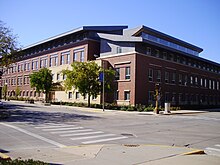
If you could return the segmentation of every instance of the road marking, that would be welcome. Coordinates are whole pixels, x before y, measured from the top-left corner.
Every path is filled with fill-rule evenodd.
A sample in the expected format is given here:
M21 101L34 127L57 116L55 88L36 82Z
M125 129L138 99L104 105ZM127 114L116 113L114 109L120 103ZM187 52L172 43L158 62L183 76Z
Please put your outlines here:
M218 145L217 143L215 146L220 147L219 143Z
M76 125L59 125L61 126L58 125L56 126L44 126L36 127L34 128L41 129L54 128L59 128L72 127L70 126L74 127Z
M103 135L89 136L85 137L71 138L71 140L81 140L86 139L97 138L111 136L115 136L115 134L105 134Z
M110 141L122 139L128 138L129 137L123 136L121 137L112 138L104 139L96 140L83 142L81 143L86 144L97 143L101 142Z
M81 132L92 131L92 129L84 129L82 130L83 127L78 127L79 130L75 129L77 130L71 130L63 131L49 132L52 134L59 134L70 133Z
M91 132L83 133L69 134L59 135L62 137L76 136L87 135L94 134L98 134L103 133L105 132L99 131L95 132Z
M208 147L207 149L206 147L206 150L210 150L220 152L220 149L212 148Z
M15 126L4 123L0 123L2 125L12 128L16 130L24 133L28 135L36 138L46 142L54 145L61 148L63 147L67 147L66 146L62 144L46 138L36 134L32 133L28 131Z
M54 131L67 130L79 129L79 127L72 127L70 128L62 128L48 129L41 129L44 131Z

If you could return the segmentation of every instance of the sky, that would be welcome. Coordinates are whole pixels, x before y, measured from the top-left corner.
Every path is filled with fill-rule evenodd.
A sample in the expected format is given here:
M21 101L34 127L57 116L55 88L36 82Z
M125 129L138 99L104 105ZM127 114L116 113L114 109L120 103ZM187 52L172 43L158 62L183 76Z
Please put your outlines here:
M0 20L13 30L13 34L17 34L20 45L24 47L48 38L85 25L127 25L132 28L142 25L149 27L197 46L203 48L203 52L200 53L200 57L220 63L220 0L0 0Z

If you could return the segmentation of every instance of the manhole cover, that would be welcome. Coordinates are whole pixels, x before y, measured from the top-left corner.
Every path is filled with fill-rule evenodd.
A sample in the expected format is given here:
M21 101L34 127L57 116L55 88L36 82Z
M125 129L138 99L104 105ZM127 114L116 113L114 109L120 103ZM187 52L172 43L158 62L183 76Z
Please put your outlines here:
M123 146L130 147L139 147L141 145L135 144L126 144Z

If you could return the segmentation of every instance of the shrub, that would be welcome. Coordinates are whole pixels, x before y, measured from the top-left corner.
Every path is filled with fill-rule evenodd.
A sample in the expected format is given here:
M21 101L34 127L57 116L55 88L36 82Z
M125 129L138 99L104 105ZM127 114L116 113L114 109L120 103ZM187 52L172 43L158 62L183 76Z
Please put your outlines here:
M49 163L44 163L46 162L31 160L33 159L23 160L16 159L14 160L0 160L0 164L3 165L49 165Z
M154 109L153 105L149 105L147 108L146 106L144 110L145 112L150 111L154 111Z
M133 106L129 105L127 108L127 111L136 111L136 108Z

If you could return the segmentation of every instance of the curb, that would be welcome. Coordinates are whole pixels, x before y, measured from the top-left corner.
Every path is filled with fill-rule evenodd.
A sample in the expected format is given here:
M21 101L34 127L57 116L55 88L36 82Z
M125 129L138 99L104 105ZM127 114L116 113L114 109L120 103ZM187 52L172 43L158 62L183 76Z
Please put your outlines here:
M193 155L200 154L198 155L205 154L204 150L196 150L188 152L181 154L182 155Z
M7 155L0 152L0 160L11 160L11 158Z

